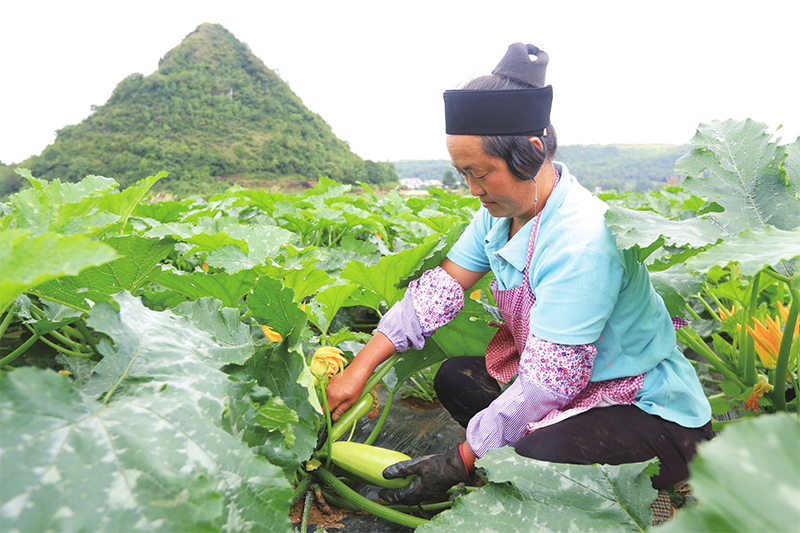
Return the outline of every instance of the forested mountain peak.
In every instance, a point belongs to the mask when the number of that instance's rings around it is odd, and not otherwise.
[[[363,160],[351,152],[348,145],[334,135],[330,127],[321,117],[307,109],[286,83],[243,43],[221,25],[204,22],[161,58],[158,69],[150,75],[132,74],[119,83],[106,103],[93,109],[93,114],[80,123],[58,130],[56,141],[41,153],[15,166],[30,169],[35,177],[75,182],[90,174],[112,177],[125,186],[163,170],[169,171],[169,178],[160,182],[162,187],[178,194],[219,192],[236,182],[253,187],[294,184],[315,180],[323,175],[344,183],[364,182],[378,184],[397,180],[390,165]],[[9,167],[0,167],[0,195],[13,192],[25,184]]]
[[[188,34],[180,44],[168,52],[159,60],[159,73],[168,75],[170,70],[178,68],[185,68],[192,64],[199,67],[207,69],[223,70],[230,65],[236,65],[244,56],[249,61],[259,64],[263,67],[261,60],[254,56],[246,45],[237,40],[230,32],[220,25],[208,23],[202,23],[192,33]]]

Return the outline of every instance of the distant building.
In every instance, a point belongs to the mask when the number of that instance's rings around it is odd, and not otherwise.
[[[411,189],[416,189],[421,187],[426,184],[418,178],[403,178],[399,180],[400,184],[407,187]]]
[[[442,188],[443,184],[441,180],[428,180],[424,181],[418,178],[402,178],[398,180],[400,184],[410,189],[419,189],[425,187],[435,187]]]

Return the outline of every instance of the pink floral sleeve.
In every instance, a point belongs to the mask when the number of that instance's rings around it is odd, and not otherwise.
[[[424,273],[420,278],[411,282],[403,299],[392,307],[380,321],[377,330],[387,336],[397,351],[403,353],[410,347],[418,350],[424,347],[425,339],[431,336],[433,332],[455,318],[464,305],[463,290],[459,283],[440,267]]]
[[[529,380],[552,392],[554,395],[571,400],[588,385],[597,351],[593,344],[577,345],[566,345],[551,343],[530,335],[528,342],[520,359],[519,368],[519,374]]]
[[[414,309],[424,334],[429,335],[455,318],[464,306],[464,294],[461,285],[440,266],[426,272],[418,279],[409,284],[409,290],[412,294]]]
[[[530,335],[520,360],[518,379],[485,409],[477,414],[469,423],[466,436],[470,447],[477,456],[481,457],[489,450],[513,444],[526,433],[529,423],[540,420],[553,410],[562,408],[577,396],[588,384],[597,350],[592,344],[580,345],[564,345],[552,343]]]

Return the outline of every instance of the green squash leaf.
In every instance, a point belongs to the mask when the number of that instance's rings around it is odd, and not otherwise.
[[[726,235],[713,221],[702,218],[692,218],[685,220],[671,220],[658,213],[651,211],[642,211],[616,206],[609,208],[605,216],[607,224],[612,227],[617,237],[617,246],[621,249],[628,249],[636,245],[644,249],[663,238],[665,245],[700,247],[715,243],[719,239]]]
[[[312,377],[302,354],[287,348],[287,339],[280,343],[274,346],[263,344],[248,363],[250,375],[254,376],[258,385],[271,391],[273,396],[279,398],[286,407],[297,414],[297,421],[291,421],[294,443],[290,447],[285,440],[285,436],[272,441],[283,449],[283,454],[292,454],[295,466],[310,457],[316,444],[318,424],[322,410],[316,395],[316,390],[312,382]],[[265,453],[271,459],[270,450]],[[257,450],[259,454],[265,452]]]
[[[339,310],[354,292],[357,287],[353,284],[344,280],[339,280],[342,282],[329,286],[322,290],[315,296],[315,300],[319,305],[322,312],[328,324],[330,324],[336,314]],[[328,330],[325,326],[322,330]]]
[[[294,301],[294,295],[291,289],[284,288],[280,281],[269,277],[263,276],[258,279],[247,299],[247,303],[255,319],[259,325],[271,327],[275,331],[281,334],[284,339],[289,339],[290,346],[294,346],[299,341],[301,333],[307,322],[307,316]]]
[[[698,453],[691,463],[689,483],[699,503],[695,506],[681,510],[673,521],[659,527],[657,531],[667,533],[682,533],[688,531],[702,531],[724,533],[796,531],[800,522],[800,454],[797,449],[800,438],[800,422],[795,415],[783,413],[758,416],[727,426],[717,438],[698,446]]]
[[[159,263],[171,250],[174,244],[169,240],[158,241],[131,235],[108,238],[103,241],[117,251],[118,259],[102,265],[89,268],[74,276],[64,277],[42,284],[31,292],[44,298],[78,309],[88,310],[91,305],[85,300],[100,301],[111,301],[111,296],[123,290],[134,292],[147,282],[156,270]]]
[[[118,255],[113,248],[103,243],[92,241],[87,236],[77,235],[62,235],[54,233],[45,233],[34,237],[29,229],[13,229],[0,232],[0,312],[4,311],[23,292],[33,289],[41,290],[54,280],[68,276],[76,276],[89,269],[114,260]]]
[[[545,462],[521,457],[509,447],[491,450],[475,464],[485,469],[490,483],[475,492],[458,498],[453,508],[440,514],[415,531],[422,533],[436,533],[472,531],[519,532],[561,532],[565,531],[596,532],[643,532],[649,527],[652,517],[649,506],[658,493],[651,487],[650,477],[643,471],[650,463],[636,463],[617,466],[601,465],[569,465]]]
[[[800,200],[797,196],[796,180],[788,180],[782,165],[786,155],[786,148],[772,141],[765,124],[748,119],[743,121],[728,120],[699,125],[696,134],[691,141],[695,148],[676,162],[676,171],[689,174],[683,186],[692,193],[717,203],[725,209],[724,213],[710,213],[705,216],[713,221],[729,235],[735,235],[746,229],[759,230],[768,226],[787,231],[800,226]]]
[[[186,296],[191,299],[197,299],[207,296],[220,300],[224,307],[238,307],[241,298],[250,292],[259,276],[252,270],[242,270],[233,274],[222,272],[210,274],[200,272],[184,273],[168,267],[154,273],[152,281]]]
[[[266,403],[260,406],[254,420],[258,424],[269,431],[278,431],[282,433],[285,439],[285,443],[288,448],[292,447],[296,442],[292,426],[298,424],[299,420],[297,413],[287,407],[281,398],[270,398]]]
[[[141,180],[134,185],[116,194],[109,194],[103,195],[97,206],[100,211],[107,211],[120,217],[120,221],[112,227],[108,227],[103,231],[108,232],[112,229],[123,231],[134,209],[145,196],[152,186],[161,179],[167,177],[167,172],[163,171],[154,176],[150,176]]]
[[[334,282],[334,279],[323,270],[318,267],[318,260],[310,260],[308,261],[303,261],[299,267],[289,268],[269,264],[258,268],[258,271],[266,274],[273,278],[282,280],[284,286],[293,290],[295,295],[295,301],[299,304],[306,298],[314,294],[321,288]]]
[[[224,231],[213,233],[199,226],[190,224],[180,223],[169,223],[157,226],[145,232],[143,236],[155,239],[160,239],[166,237],[171,237],[190,244],[193,246],[187,248],[184,253],[188,254],[200,252],[209,252],[227,245],[234,245],[239,248],[246,254],[249,249],[246,241],[234,238]]]
[[[438,267],[445,258],[452,247],[463,233],[468,225],[467,223],[453,223],[443,235],[438,246],[434,247],[416,270],[402,278],[397,287],[404,288],[413,280],[418,278],[426,271]]]
[[[98,176],[88,176],[77,183],[61,183],[59,179],[48,182],[34,178],[27,169],[17,169],[16,172],[26,178],[32,186],[10,197],[10,203],[13,207],[11,215],[17,228],[30,228],[36,236],[49,231],[65,233],[83,233],[72,223],[69,231],[64,231],[69,221],[74,217],[87,217],[96,209],[102,198],[102,194],[108,194],[119,185],[112,179]],[[86,219],[85,224],[91,226],[102,226],[109,222],[117,221],[118,215],[110,219],[106,218],[101,222],[102,214],[96,214],[90,221]]]
[[[341,273],[341,277],[348,279],[380,296],[386,302],[387,308],[391,306],[402,298],[402,289],[398,288],[398,281],[415,272],[424,259],[435,249],[441,245],[439,235],[430,235],[423,243],[393,255],[384,256],[376,265],[366,266],[361,262],[353,260],[349,262]]]
[[[669,261],[686,260],[687,271],[706,272],[716,265],[725,266],[731,262],[738,262],[742,273],[751,275],[767,265],[772,265],[781,273],[790,275],[791,267],[782,261],[798,256],[796,228],[800,227],[800,167],[797,163],[800,141],[788,145],[778,145],[766,131],[766,125],[748,119],[744,121],[727,120],[701,124],[692,140],[695,148],[676,162],[676,171],[690,175],[683,184],[685,190],[707,202],[693,217],[677,220],[670,220],[654,212],[629,210],[616,206],[606,212],[606,221],[618,239],[618,246],[625,249],[638,246],[643,250],[663,239],[663,246],[686,248]]]
[[[124,294],[118,297],[119,313],[110,304],[100,303],[89,313],[91,326],[108,336],[99,346],[110,374],[103,369],[86,383],[85,391],[75,387],[70,379],[53,372],[27,368],[0,374],[0,406],[2,417],[0,478],[14,481],[0,486],[0,529],[7,531],[128,531],[136,529],[167,532],[289,530],[288,507],[291,490],[280,469],[253,455],[245,444],[220,428],[229,379],[207,353],[214,343],[185,319],[145,309],[136,299]],[[97,388],[92,381],[102,380],[101,390],[111,381],[114,392],[101,403],[89,391]]]
[[[800,227],[787,232],[773,227],[766,227],[759,230],[745,230],[706,251],[700,253],[686,262],[686,269],[701,272],[706,272],[715,266],[725,266],[731,262],[738,263],[740,273],[751,276],[766,266],[772,266],[780,273],[787,276],[792,276],[791,267],[786,264],[791,260],[800,257]]]
[[[209,352],[221,363],[244,364],[254,353],[255,347],[249,326],[241,322],[238,309],[227,307],[223,308],[220,301],[209,297],[205,297],[193,302],[183,302],[171,310],[177,315],[183,316],[190,320],[198,329],[210,333],[217,345]]]
[[[226,232],[234,239],[247,243],[247,250],[235,247],[242,254],[230,253],[234,250],[229,250],[227,254],[223,253],[224,249],[235,248],[231,246],[222,247],[209,254],[206,260],[209,266],[223,268],[230,273],[234,273],[244,269],[248,269],[265,263],[285,245],[295,238],[292,233],[284,229],[273,226],[246,226],[238,224],[233,224],[225,228]]]

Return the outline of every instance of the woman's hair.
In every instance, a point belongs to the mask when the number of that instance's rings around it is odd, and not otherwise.
[[[486,154],[504,159],[511,173],[520,180],[532,180],[547,159],[552,159],[557,150],[557,135],[551,123],[546,130],[546,135],[538,136],[545,150],[539,150],[537,146],[530,142],[528,136],[502,135],[481,136],[481,147]],[[470,80],[462,89],[467,90],[503,90],[526,89],[535,88],[530,85],[498,75],[487,75]]]

